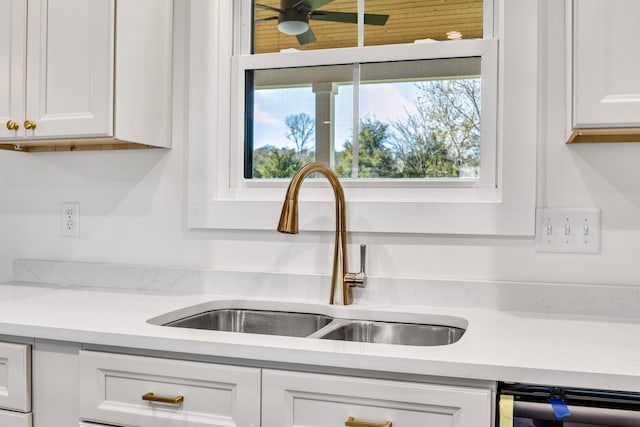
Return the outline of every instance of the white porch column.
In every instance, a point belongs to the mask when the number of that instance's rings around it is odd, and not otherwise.
[[[333,125],[335,116],[335,96],[338,92],[338,84],[331,82],[315,82],[312,87],[315,94],[316,110],[315,136],[316,146],[316,161],[324,163],[332,168],[335,166],[334,139]]]

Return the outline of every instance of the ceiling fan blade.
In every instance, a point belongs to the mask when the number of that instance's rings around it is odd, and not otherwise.
[[[348,23],[357,23],[357,14],[355,13],[336,12],[324,11],[314,11],[311,16],[310,19],[325,21],[337,22]]]
[[[326,11],[314,11],[309,19],[334,22],[351,23],[357,23],[357,14],[355,13],[336,12]],[[368,14],[364,14],[364,23],[370,25],[385,25],[388,19],[389,15]]]
[[[310,27],[309,30],[304,33],[301,34],[296,36],[300,45],[303,45],[315,42],[317,40],[314,33]]]
[[[280,19],[276,16],[273,16],[271,17],[260,19],[255,20],[255,24],[273,20],[277,20]]]
[[[371,25],[377,25],[384,26],[386,23],[389,17],[389,15],[374,14],[364,14],[364,24]]]
[[[285,12],[280,9],[276,8],[266,5],[255,3],[255,7],[258,8],[266,10],[268,10],[280,13],[284,13]]]
[[[309,6],[311,10],[315,10],[326,5],[330,3],[335,0],[307,0],[306,2]]]

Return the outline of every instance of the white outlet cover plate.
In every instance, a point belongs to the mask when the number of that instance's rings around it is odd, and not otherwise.
[[[536,232],[536,251],[554,253],[600,253],[601,239],[601,211],[597,208],[543,208],[537,209]]]
[[[64,237],[79,237],[79,203],[75,202],[63,202],[61,206],[61,235]]]

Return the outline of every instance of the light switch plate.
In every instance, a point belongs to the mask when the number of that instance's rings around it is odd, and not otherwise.
[[[600,253],[601,217],[600,209],[594,208],[544,208],[537,209],[536,234],[536,252],[562,253]]]

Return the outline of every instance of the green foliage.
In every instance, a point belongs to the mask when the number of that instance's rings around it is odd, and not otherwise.
[[[359,177],[364,178],[373,178],[392,177],[395,175],[393,154],[385,143],[389,137],[388,130],[389,125],[368,117],[360,121],[359,142],[358,151]],[[352,172],[353,152],[353,144],[351,140],[344,143],[344,150],[336,167],[336,173],[341,177],[350,177]]]
[[[416,100],[415,112],[408,113],[406,119],[393,123],[393,150],[399,162],[402,176],[411,177],[459,177],[462,169],[474,171],[476,175],[479,164],[480,134],[480,99],[481,83],[479,79],[456,79],[422,82],[417,84],[420,94]]]
[[[419,94],[415,102],[415,110],[407,111],[404,119],[388,124],[368,117],[360,121],[358,156],[359,178],[458,178],[463,170],[476,176],[479,164],[480,132],[480,94],[481,84],[479,79],[457,79],[455,80],[439,80],[417,83]],[[353,141],[345,141],[342,152],[337,154],[338,162],[336,171],[340,177],[352,177]]]
[[[306,148],[307,143],[313,139],[315,124],[313,119],[306,113],[299,114],[291,115],[285,117],[285,123],[289,129],[285,137],[295,144],[295,149],[283,148],[279,148],[269,145],[254,150],[253,155],[253,178],[291,178],[303,164],[313,161],[314,157],[314,152]]]
[[[254,151],[254,178],[291,178],[304,163],[299,159],[295,150],[291,149],[277,149],[271,146],[261,148],[261,157],[256,164],[256,157]]]

